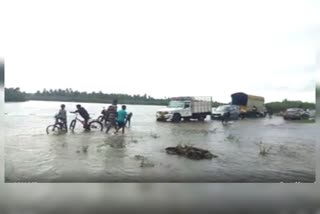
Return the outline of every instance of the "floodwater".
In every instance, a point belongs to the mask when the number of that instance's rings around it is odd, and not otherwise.
[[[47,135],[45,130],[47,126],[54,122],[53,116],[59,110],[60,102],[29,101],[21,103],[5,103],[5,182],[311,182],[315,182],[316,150],[316,124],[285,121],[280,117],[256,119],[246,119],[232,122],[225,126],[218,121],[211,121],[209,117],[203,122],[193,121],[176,124],[161,122],[156,122],[155,113],[161,106],[126,105],[128,112],[133,112],[132,125],[124,135],[109,133],[92,133],[84,132],[78,123],[75,132],[58,135]],[[166,154],[165,148],[179,144],[191,145],[208,150],[219,157],[211,160],[200,160],[196,161],[173,155]],[[94,119],[98,117],[104,104],[82,103]],[[259,142],[267,148],[272,147],[266,155],[259,155]],[[141,166],[141,160],[135,159],[136,154],[146,157],[145,165]],[[66,103],[68,112],[74,110],[76,103]],[[68,114],[69,124],[74,115]]]

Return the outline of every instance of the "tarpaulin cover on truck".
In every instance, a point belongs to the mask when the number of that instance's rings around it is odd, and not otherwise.
[[[239,93],[235,93],[231,95],[232,99],[232,105],[239,105],[246,106],[248,101],[248,95],[244,93],[240,92]]]
[[[250,95],[240,92],[239,93],[235,93],[231,95],[232,99],[232,104],[235,105],[240,105],[244,106],[248,105],[248,100],[252,100],[261,101],[262,103],[264,102],[264,98],[259,96]]]

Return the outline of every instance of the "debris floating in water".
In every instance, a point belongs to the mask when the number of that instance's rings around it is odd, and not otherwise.
[[[154,133],[151,133],[150,135],[151,137],[156,139],[160,137],[160,136]]]
[[[85,154],[86,152],[87,154],[88,146],[82,146],[82,150]]]
[[[196,147],[188,146],[183,146],[179,145],[175,147],[167,147],[166,150],[167,154],[172,154],[184,156],[190,159],[196,160],[207,159],[217,158],[218,156],[213,154],[207,150],[201,149]]]
[[[240,141],[238,137],[237,139],[234,135],[230,134],[225,138],[225,141],[229,141],[238,142],[239,144]]]
[[[131,138],[131,142],[134,143],[138,143],[138,140],[132,138],[134,137],[131,137]]]
[[[147,159],[142,159],[141,164],[140,162],[140,167],[154,167],[155,165],[155,164],[151,162]]]
[[[230,133],[227,137],[228,140],[234,140],[236,138],[232,135]]]
[[[215,129],[208,131],[211,133],[216,133],[217,129],[218,128],[213,128]]]
[[[140,165],[140,167],[153,167],[156,165],[153,163],[145,157],[141,155],[135,155],[135,159],[138,160],[142,161],[141,162]]]
[[[135,155],[135,159],[138,160],[143,160],[145,157],[141,155]]]
[[[260,149],[259,154],[260,155],[264,156],[268,154],[272,148],[272,146],[266,147],[268,146],[264,145],[260,140],[259,147],[259,151]]]

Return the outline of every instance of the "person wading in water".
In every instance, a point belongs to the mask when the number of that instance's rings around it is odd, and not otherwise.
[[[108,121],[106,133],[108,133],[111,128],[114,127],[116,130],[117,132],[117,126],[116,122],[117,114],[117,101],[118,100],[114,99],[112,105],[110,105],[106,111],[106,120]]]

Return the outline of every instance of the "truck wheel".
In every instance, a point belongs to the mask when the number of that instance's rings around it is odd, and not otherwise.
[[[204,121],[205,119],[205,117],[203,116],[199,116],[198,119],[200,121]]]
[[[177,123],[181,121],[181,117],[180,114],[174,114],[172,119],[172,123],[173,122]]]

